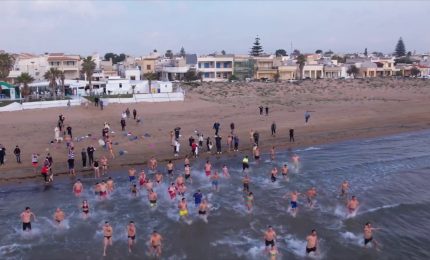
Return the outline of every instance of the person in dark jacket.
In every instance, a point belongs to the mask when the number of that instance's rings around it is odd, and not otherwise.
[[[14,150],[14,154],[16,157],[16,159],[17,163],[21,163],[21,151],[18,145],[17,144]]]

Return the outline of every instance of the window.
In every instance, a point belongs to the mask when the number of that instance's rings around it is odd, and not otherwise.
[[[151,65],[147,65],[146,68],[147,70],[151,70]]]
[[[221,68],[221,63],[216,63],[216,68]]]
[[[209,63],[204,63],[204,68],[209,68]]]
[[[130,76],[130,80],[136,80],[136,77],[134,76]]]
[[[204,76],[205,78],[209,78],[209,73],[207,71],[205,74],[204,72]]]

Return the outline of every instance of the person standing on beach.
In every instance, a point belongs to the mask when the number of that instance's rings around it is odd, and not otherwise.
[[[81,155],[83,168],[86,168],[87,166],[87,152],[85,148],[82,148]]]
[[[180,127],[176,127],[175,129],[174,127],[175,139],[179,139],[180,135],[180,132],[181,128]]]
[[[206,141],[207,151],[208,152],[210,152],[211,149],[209,145],[210,145],[211,141],[210,137],[207,137]]]
[[[234,151],[238,151],[239,143],[239,137],[236,135],[235,134],[233,138],[234,146]]]
[[[266,116],[268,116],[269,112],[269,107],[267,106],[266,105],[265,110]]]
[[[276,124],[274,121],[271,126],[271,134],[272,136],[276,136]]]
[[[103,110],[104,104],[103,100],[100,99],[99,102],[100,106],[100,110]]]
[[[294,129],[289,129],[289,138],[290,142],[295,142],[294,135]]]
[[[39,156],[39,154],[33,153],[32,152],[31,160],[34,171],[35,174],[37,171]]]
[[[270,246],[275,246],[275,244],[276,236],[277,236],[275,231],[273,230],[272,226],[268,226],[268,229],[265,231],[264,236],[266,250],[268,253],[269,247]]]
[[[234,135],[235,125],[233,122],[230,124],[231,134],[232,135]]]
[[[16,157],[16,159],[17,163],[21,163],[21,151],[18,145],[17,144],[14,150],[14,154]]]
[[[121,124],[122,131],[126,131],[125,130],[126,123],[125,118],[121,118],[120,124]]]
[[[308,123],[308,119],[309,120],[311,115],[310,114],[307,110],[304,115],[305,119],[305,123]]]
[[[32,227],[31,226],[31,218],[32,216],[35,221],[36,219],[35,213],[31,212],[30,207],[26,207],[25,209],[26,210],[21,213],[20,217],[22,221],[23,225],[22,224],[23,231],[27,231],[27,229],[29,233],[30,232]]]
[[[253,138],[254,142],[258,147],[259,144],[259,134],[256,130],[253,134]]]
[[[133,115],[133,119],[136,120],[137,113],[136,109],[133,109],[133,113],[132,111]]]
[[[317,253],[318,239],[317,234],[315,229],[314,228],[311,232],[311,234],[307,236],[306,241],[307,239],[306,252],[308,255],[312,252],[313,252]]]
[[[136,233],[136,229],[135,225],[133,221],[130,221],[128,225],[127,226],[128,244],[128,249],[130,254],[132,251],[132,247],[135,243]]]
[[[222,150],[221,143],[222,137],[218,135],[215,137],[216,146],[217,150],[217,154],[221,154],[222,153],[221,150]]]
[[[69,137],[72,138],[73,138],[72,133],[72,128],[69,124],[66,129],[67,131],[67,135],[71,136]]]
[[[4,159],[6,155],[6,150],[3,146],[3,145],[0,144],[0,165],[4,165]]]
[[[93,178],[100,178],[100,168],[99,163],[96,159],[93,163],[94,175],[95,177]]]
[[[156,256],[157,258],[161,256],[161,252],[162,241],[163,239],[161,235],[157,233],[158,232],[154,230],[150,237],[150,243],[149,241],[150,247],[150,252],[151,254]]]
[[[203,144],[204,140],[203,134],[200,133],[198,136],[198,143],[199,149],[202,149],[203,148]]]
[[[260,104],[259,109],[260,115],[263,115],[263,106],[261,105]]]
[[[215,136],[217,136],[219,132],[220,127],[220,123],[219,122],[215,122],[213,126],[213,129],[215,129]]]
[[[76,176],[75,175],[74,160],[75,156],[74,151],[74,147],[72,147],[69,149],[68,156],[68,164],[69,174]]]
[[[111,225],[110,225],[108,221],[106,221],[103,227],[104,243],[104,247],[103,256],[106,256],[106,250],[109,245],[112,246],[112,241],[113,229]]]

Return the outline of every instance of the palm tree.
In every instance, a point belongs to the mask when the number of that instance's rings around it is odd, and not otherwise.
[[[57,85],[57,80],[59,77],[61,73],[61,71],[56,68],[51,68],[44,74],[44,78],[49,81],[49,87],[50,87],[53,94],[54,99],[56,99]]]
[[[152,80],[156,80],[158,79],[158,75],[155,73],[146,73],[142,76],[149,81],[148,82],[150,93],[151,91],[151,86]]]
[[[0,80],[5,81],[13,67],[14,63],[15,60],[13,56],[7,53],[0,53]]]
[[[306,62],[306,57],[302,54],[300,54],[297,58],[296,65],[297,63],[299,65],[298,69],[299,67],[299,79],[302,79],[303,77],[303,72],[304,66]]]
[[[59,80],[60,78],[62,93],[64,99],[66,95],[65,92],[65,76],[63,71],[60,71]]]
[[[30,74],[26,73],[21,73],[21,75],[16,78],[17,83],[22,84],[23,84],[23,87],[21,91],[22,96],[27,100],[27,98],[30,94],[30,90],[28,86],[28,84],[34,81],[34,79]]]
[[[86,57],[88,58],[83,59],[82,64],[82,73],[84,73],[89,83],[90,93],[93,90],[91,82],[92,76],[96,67],[96,64],[93,60],[91,56]]]

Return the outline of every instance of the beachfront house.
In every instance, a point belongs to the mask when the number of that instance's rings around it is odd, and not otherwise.
[[[273,81],[278,73],[278,68],[281,64],[281,58],[270,55],[271,56],[254,57],[255,61],[255,67],[254,78],[258,80],[269,80]]]
[[[243,81],[252,79],[254,76],[255,63],[255,59],[254,59],[248,55],[234,55],[234,64],[233,73],[235,77],[239,80]]]
[[[233,74],[234,62],[234,55],[213,55],[201,56],[197,58],[197,65],[198,63],[197,71],[202,73],[202,81],[219,81],[224,82],[228,81]]]

